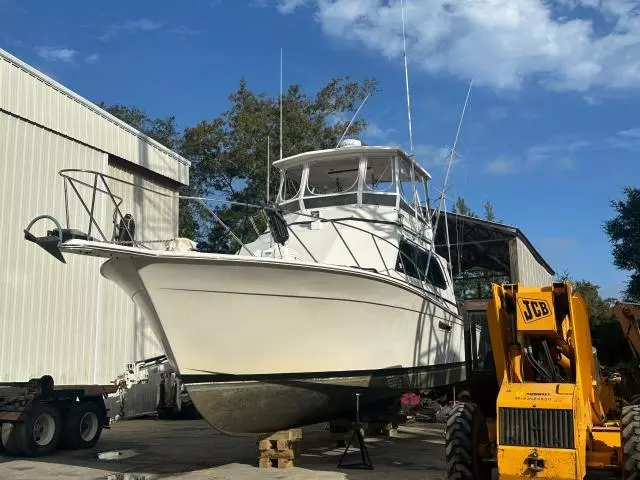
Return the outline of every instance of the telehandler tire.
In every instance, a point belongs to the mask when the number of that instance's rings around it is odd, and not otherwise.
[[[640,480],[640,405],[631,405],[622,407],[621,423],[622,439],[622,443],[624,458],[624,477],[628,480]]]
[[[461,402],[453,406],[447,421],[445,431],[445,446],[448,480],[491,480],[491,466],[483,462],[478,448],[480,444],[489,444],[489,437],[487,424],[483,413],[479,406],[473,403]]]

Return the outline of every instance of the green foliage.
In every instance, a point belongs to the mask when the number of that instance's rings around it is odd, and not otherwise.
[[[579,280],[574,283],[574,291],[578,292],[584,299],[588,307],[590,318],[590,324],[595,325],[612,320],[612,314],[611,310],[615,301],[611,299],[603,299],[599,292],[599,286],[589,281],[583,280]]]
[[[608,236],[612,245],[612,252],[615,265],[620,269],[631,272],[626,291],[627,300],[640,301],[640,189],[629,187],[624,190],[625,199],[620,201],[612,201],[611,204],[617,215],[605,223],[604,229]]]
[[[592,342],[597,351],[602,364],[612,366],[622,362],[630,360],[632,356],[622,330],[617,320],[613,317],[612,308],[617,300],[612,298],[602,298],[599,292],[599,286],[587,280],[572,280],[571,275],[566,270],[556,276],[554,281],[559,282],[568,281],[572,282],[574,291],[579,293],[584,299],[588,309]]]
[[[556,275],[554,282],[563,282],[568,281],[572,283],[574,292],[579,293],[586,302],[589,313],[591,325],[595,325],[608,322],[613,319],[612,308],[617,299],[609,298],[602,298],[599,292],[600,287],[596,284],[587,280],[574,280],[568,271],[566,269],[561,273]]]
[[[496,219],[493,206],[490,200],[488,199],[487,199],[484,205],[484,214],[485,220],[493,222],[497,220]]]
[[[472,211],[468,206],[464,198],[460,196],[458,196],[452,207],[452,212],[457,213],[461,215],[465,215],[470,217],[479,218],[477,214]]]
[[[243,79],[236,91],[229,96],[231,106],[217,118],[205,121],[186,129],[182,135],[178,132],[174,117],[151,118],[141,109],[117,104],[108,106],[101,102],[99,106],[160,143],[178,152],[192,162],[190,173],[190,186],[181,189],[180,194],[186,196],[214,196],[238,202],[261,204],[266,203],[267,141],[269,137],[269,156],[272,162],[280,157],[280,98],[252,91]],[[299,85],[290,85],[283,97],[283,138],[282,153],[285,157],[316,149],[334,148],[345,130],[351,115],[367,95],[378,91],[377,81],[368,79],[358,82],[347,77],[332,79],[313,96],[303,92]],[[192,202],[180,201],[180,224],[179,235],[191,238],[208,239],[216,251],[235,251],[238,247],[227,231],[202,208]],[[221,204],[213,210],[243,241],[250,241],[255,235],[255,227],[265,220],[255,215],[253,225],[247,217],[256,212],[243,207]],[[279,183],[278,173],[271,168],[270,185],[270,202],[275,199]],[[360,119],[353,122],[347,136],[357,135],[366,129],[367,121]]]
[[[192,178],[198,194],[202,196],[214,194],[236,202],[259,204],[266,202],[267,142],[269,137],[269,155],[272,162],[279,158],[280,147],[279,132],[280,99],[250,90],[247,83],[242,80],[237,91],[229,97],[232,106],[218,118],[202,122],[194,127],[185,130],[182,153],[192,161]],[[369,80],[359,83],[346,78],[334,78],[314,95],[305,94],[299,85],[291,85],[283,95],[283,139],[282,152],[285,157],[312,150],[334,148],[347,126],[349,114],[356,109],[365,96],[377,90],[377,82]],[[240,206],[221,205],[215,210],[219,217],[245,242],[254,239],[255,231],[247,217],[252,211]],[[224,252],[237,250],[238,246],[219,223],[212,223],[207,237],[215,250]],[[353,122],[347,136],[357,135],[366,129],[367,123],[361,119]],[[272,169],[270,180],[270,201],[274,200],[278,187],[279,179],[276,171]]]

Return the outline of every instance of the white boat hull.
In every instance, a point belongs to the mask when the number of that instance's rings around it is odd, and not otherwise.
[[[365,403],[379,401],[407,390],[452,384],[464,379],[464,334],[462,321],[456,313],[455,306],[427,296],[420,290],[389,276],[354,268],[250,257],[179,252],[153,252],[116,246],[101,269],[102,274],[126,290],[152,323],[169,357],[176,365],[198,410],[214,427],[226,432],[267,432],[326,419],[352,409],[354,391],[363,392],[361,400]],[[104,245],[84,253],[99,254],[98,248],[114,249]]]

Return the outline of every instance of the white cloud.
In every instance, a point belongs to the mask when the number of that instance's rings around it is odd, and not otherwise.
[[[510,157],[502,156],[493,160],[487,164],[487,168],[489,172],[500,175],[507,174],[515,172],[517,168],[517,164],[515,160]]]
[[[619,131],[613,136],[607,139],[607,143],[616,148],[633,151],[637,151],[640,150],[640,127],[635,127]]]
[[[310,3],[309,0],[278,0],[277,8],[281,13],[286,14],[291,13],[299,7],[303,6]]]
[[[177,25],[169,30],[168,32],[176,35],[185,37],[199,35],[202,31],[183,25]]]
[[[122,33],[129,33],[131,34],[148,32],[156,30],[164,26],[167,22],[160,22],[148,19],[139,19],[137,20],[128,20],[122,23],[110,25],[106,30],[105,33],[98,37],[101,41],[108,41],[112,40]]]
[[[90,64],[92,64],[96,62],[100,59],[100,55],[97,53],[93,53],[88,55],[85,57],[85,63]]]
[[[519,88],[525,80],[533,80],[551,89],[585,91],[597,86],[617,88],[636,88],[640,83],[640,18],[637,0],[462,0],[454,3],[449,0],[407,0],[405,13],[410,62],[432,73],[446,73],[462,79],[473,78],[478,84],[501,88]],[[277,6],[282,13],[289,13],[304,4],[314,5],[315,17],[327,35],[379,53],[390,59],[399,60],[402,55],[400,0],[280,0]],[[589,12],[578,17],[574,9],[578,7]]]
[[[414,148],[414,155],[417,162],[426,167],[441,167],[446,165],[449,159],[451,148],[447,146],[436,146],[428,144],[417,144]],[[460,159],[456,158],[453,164],[460,163]]]
[[[550,168],[556,171],[563,171],[572,170],[575,166],[574,158],[577,153],[582,150],[592,146],[591,142],[563,137],[549,143],[531,146],[526,150],[522,156],[501,156],[487,163],[486,168],[490,173],[502,175],[507,174],[519,173],[537,168]]]
[[[75,50],[67,48],[54,47],[48,46],[44,46],[36,48],[36,52],[39,56],[48,61],[61,61],[67,63],[73,63],[74,57],[79,53]]]
[[[398,132],[393,128],[384,129],[374,122],[369,122],[365,132],[363,133],[363,137],[367,139],[369,143],[373,142],[379,144],[398,144],[391,137]]]

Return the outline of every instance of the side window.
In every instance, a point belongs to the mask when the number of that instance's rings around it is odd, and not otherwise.
[[[438,288],[445,289],[447,285],[446,278],[442,269],[440,262],[434,257],[432,257],[427,274],[427,281]],[[426,267],[426,260],[425,262],[425,269]]]
[[[395,269],[412,277],[421,280],[425,280],[440,289],[445,289],[447,285],[446,278],[439,261],[434,255],[429,262],[429,253],[421,249],[409,242],[401,240],[399,246],[399,252]],[[427,271],[427,264],[429,264],[429,270]]]
[[[395,270],[403,273],[414,278],[424,280],[424,269],[420,267],[421,251],[410,243],[403,240],[400,240],[399,249]],[[425,260],[425,268],[426,266],[426,258]]]

